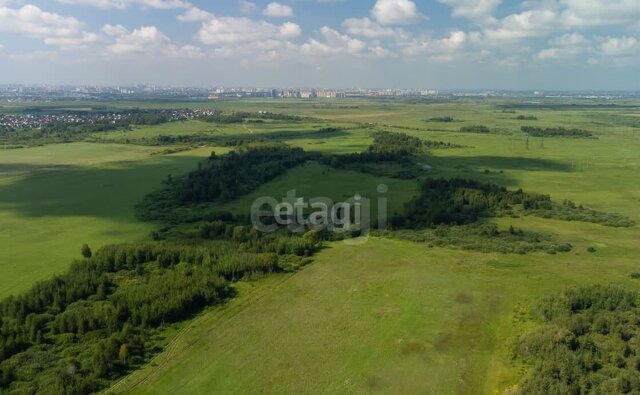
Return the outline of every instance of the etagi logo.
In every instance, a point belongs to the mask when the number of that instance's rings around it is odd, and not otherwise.
[[[298,197],[295,190],[290,190],[280,203],[274,197],[264,196],[255,200],[251,207],[251,221],[256,230],[266,233],[276,231],[279,227],[286,226],[292,232],[301,233],[311,230],[321,231],[326,230],[338,233],[357,230],[361,236],[367,236],[370,230],[372,218],[371,205],[372,200],[357,194],[342,202],[333,202],[329,197],[316,197],[306,200],[302,197]],[[377,229],[386,229],[388,216],[387,209],[387,199],[384,195],[389,191],[386,184],[381,184],[376,187],[379,196],[375,197],[377,216]]]

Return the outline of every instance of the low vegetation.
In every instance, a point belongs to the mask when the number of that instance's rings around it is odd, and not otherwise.
[[[572,250],[572,246],[567,243],[560,243],[554,240],[550,235],[527,231],[510,226],[507,230],[500,230],[496,224],[489,222],[478,222],[467,225],[449,226],[443,225],[425,229],[402,229],[389,232],[382,232],[377,234],[425,244],[431,247],[451,247],[484,252],[491,252],[525,254],[537,251],[543,251],[552,254],[559,252],[567,252]]]

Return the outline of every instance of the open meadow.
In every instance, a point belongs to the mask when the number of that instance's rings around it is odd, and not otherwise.
[[[382,234],[366,238],[327,241],[307,265],[294,271],[240,280],[230,285],[238,294],[226,302],[206,308],[188,320],[170,325],[163,334],[168,346],[141,367],[115,382],[106,392],[117,394],[226,393],[387,393],[508,394],[528,373],[530,364],[517,353],[521,337],[541,322],[533,308],[542,298],[571,286],[614,283],[640,292],[640,281],[630,274],[640,271],[640,102],[628,100],[607,105],[591,100],[529,102],[513,99],[432,101],[368,100],[255,100],[172,104],[226,111],[269,112],[305,117],[310,119],[258,123],[218,124],[196,120],[89,134],[85,141],[0,151],[0,297],[22,292],[38,281],[65,270],[86,242],[94,249],[109,243],[147,241],[159,224],[136,220],[134,207],[148,193],[159,189],[170,173],[175,178],[195,169],[213,151],[220,155],[237,148],[231,144],[220,148],[199,140],[154,144],[158,136],[205,136],[209,139],[254,139],[257,144],[277,141],[325,155],[360,153],[372,143],[374,131],[388,131],[453,145],[447,148],[433,148],[415,157],[418,162],[393,166],[419,171],[409,178],[358,171],[358,166],[344,170],[310,160],[275,176],[250,192],[224,202],[201,203],[212,210],[246,215],[255,198],[268,195],[280,200],[292,189],[305,198],[327,196],[336,201],[358,194],[375,200],[377,185],[385,183],[390,214],[400,212],[418,192],[420,182],[428,178],[465,178],[551,196],[553,202],[571,201],[600,212],[619,214],[636,222],[632,227],[620,227],[528,215],[497,216],[487,220],[506,233],[510,227],[544,234],[572,247],[569,252],[510,254],[477,251],[405,240]],[[534,137],[521,132],[521,126],[589,130],[592,138]],[[168,103],[118,103],[117,107],[161,108]],[[460,130],[480,125],[489,129],[480,133]]]
[[[2,273],[0,284],[0,297],[21,292],[36,282],[65,271],[72,259],[80,258],[80,248],[85,242],[95,249],[109,243],[146,239],[153,228],[153,224],[140,222],[135,219],[133,207],[144,195],[158,187],[168,174],[178,175],[188,171],[210,153],[211,149],[195,150],[172,155],[151,155],[159,148],[102,144],[72,143],[13,150],[0,151],[0,262]]]

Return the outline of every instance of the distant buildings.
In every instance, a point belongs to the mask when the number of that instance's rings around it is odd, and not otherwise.
[[[133,101],[159,98],[175,101],[189,101],[220,100],[246,98],[301,99],[384,98],[412,98],[429,99],[453,97],[558,97],[614,99],[619,98],[640,97],[640,92],[573,92],[567,91],[547,92],[531,90],[527,91],[487,90],[468,90],[402,89],[370,89],[364,88],[340,89],[321,87],[304,87],[279,89],[273,88],[238,87],[174,87],[150,85],[106,86],[71,86],[0,84],[0,103],[22,103],[55,101],[88,100],[105,101],[126,99]]]

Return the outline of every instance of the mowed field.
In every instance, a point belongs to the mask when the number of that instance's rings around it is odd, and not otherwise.
[[[0,150],[0,297],[25,290],[36,282],[65,271],[73,259],[79,258],[81,244],[88,243],[94,250],[104,244],[139,240],[147,237],[155,225],[136,221],[133,206],[147,193],[159,187],[168,174],[178,175],[193,169],[197,163],[210,153],[211,148],[187,151],[172,155],[152,155],[159,148],[108,144],[73,143],[14,150]]]
[[[527,368],[516,355],[518,338],[536,323],[530,307],[542,297],[572,285],[615,282],[640,290],[640,281],[628,277],[631,272],[640,271],[640,227],[611,228],[600,225],[528,217],[496,219],[502,229],[512,226],[546,233],[573,245],[572,253],[515,255],[464,251],[390,239],[371,238],[362,243],[335,242],[318,254],[312,263],[296,273],[237,283],[238,296],[225,305],[209,309],[171,332],[169,346],[146,366],[112,386],[111,393],[389,393],[486,394],[503,393],[519,381]],[[573,107],[504,110],[509,102],[460,100],[454,103],[412,103],[377,101],[254,101],[206,103],[210,108],[247,111],[264,110],[323,118],[323,125],[349,126],[347,133],[328,139],[293,137],[287,142],[309,150],[334,153],[359,152],[371,142],[371,130],[389,130],[465,146],[460,148],[433,151],[423,162],[434,167],[423,176],[472,178],[550,195],[555,201],[570,199],[589,208],[626,215],[640,224],[640,129],[633,123],[640,111],[637,103],[621,102],[621,108],[583,107],[595,104],[586,100]],[[0,245],[10,248],[0,250],[0,263],[5,266],[0,287],[23,289],[40,277],[63,270],[84,241],[93,244],[145,238],[154,225],[135,222],[132,206],[147,191],[158,187],[167,174],[187,171],[211,151],[210,147],[174,155],[154,156],[148,155],[165,147],[143,147],[130,144],[71,144],[0,153],[0,223],[11,220],[20,238],[0,235]],[[253,193],[221,207],[242,213],[255,197],[268,195],[279,198],[294,187],[304,197],[327,196],[336,199],[374,193],[378,183],[389,183],[389,205],[394,211],[415,193],[416,182],[328,169],[310,162],[271,181]],[[189,122],[108,133],[101,137],[123,142],[129,132],[145,137],[199,133],[238,135],[249,133],[242,125],[220,126]],[[528,138],[519,131],[521,125],[588,129],[597,139]],[[44,159],[47,150],[73,150],[74,146],[102,150],[96,154],[67,153],[57,159],[60,173],[54,172],[52,159]],[[59,253],[57,248],[68,248],[56,268],[40,267],[43,258]],[[16,245],[13,262],[35,269],[21,275],[2,256]],[[482,124],[497,130],[491,134],[460,133],[459,128]],[[266,134],[283,130],[307,132],[314,128],[291,124],[261,131]],[[29,237],[41,226],[57,244],[44,237]],[[455,122],[435,122],[429,118],[452,116]],[[537,121],[515,120],[520,115],[536,115]],[[65,207],[68,191],[77,194]],[[61,214],[44,215],[57,207]]]

